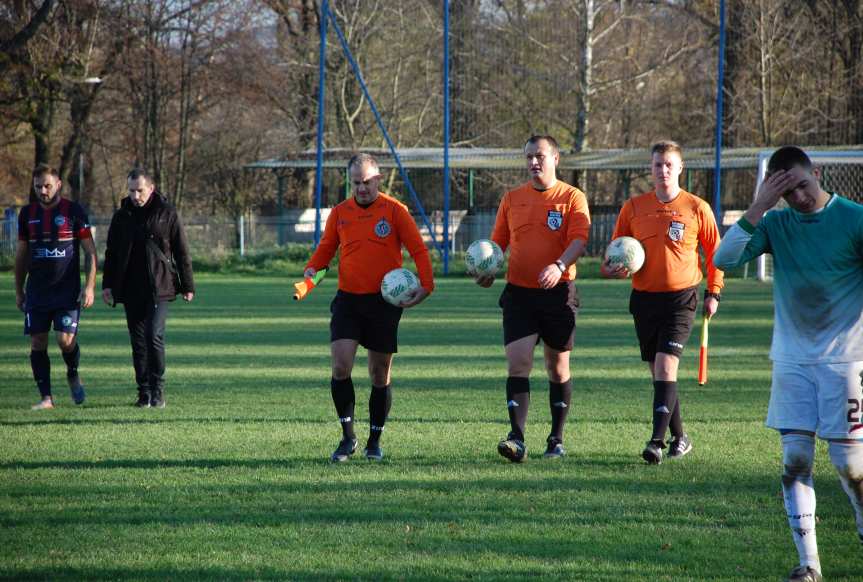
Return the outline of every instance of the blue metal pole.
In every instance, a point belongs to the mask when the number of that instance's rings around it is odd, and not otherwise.
[[[450,92],[449,71],[450,67],[449,44],[450,5],[448,0],[443,0],[443,11],[444,15],[443,30],[443,100],[444,104],[443,115],[444,131],[443,170],[444,200],[443,217],[444,221],[443,225],[444,229],[443,270],[444,274],[448,274],[450,238],[450,177],[449,156],[450,134]]]
[[[323,180],[323,142],[325,111],[325,75],[326,53],[327,19],[329,13],[328,0],[322,0],[320,18],[319,34],[320,38],[318,104],[318,109],[316,147],[315,201],[315,224],[314,243],[315,249],[318,245],[321,237],[321,211]]]
[[[717,86],[716,109],[715,159],[714,192],[713,210],[717,224],[721,224],[721,169],[722,147],[724,84],[724,63],[725,41],[725,0],[720,0],[720,15],[718,61]]]
[[[443,252],[436,238],[434,229],[427,216],[407,172],[404,167],[386,128],[383,123],[382,118],[370,93],[357,63],[353,56],[346,39],[336,19],[325,2],[322,6],[322,11],[326,10],[326,15],[330,18],[346,58],[350,65],[379,127],[385,140],[414,203],[419,212],[424,224],[428,230],[433,244],[439,251]]]

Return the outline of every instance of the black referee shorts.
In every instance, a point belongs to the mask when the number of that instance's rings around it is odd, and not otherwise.
[[[396,353],[398,326],[403,309],[386,302],[380,293],[368,294],[354,294],[339,290],[331,303],[330,310],[332,315],[330,323],[331,342],[341,339],[350,339],[355,340],[368,350],[384,353]]]
[[[633,290],[630,298],[629,311],[633,316],[643,361],[654,361],[657,353],[665,353],[680,357],[692,331],[697,303],[696,286],[682,290],[670,292],[650,292]]]
[[[499,304],[503,311],[504,345],[536,333],[547,346],[559,351],[570,351],[573,346],[574,334],[579,300],[577,288],[573,282],[562,282],[550,290],[520,287],[507,283],[500,297]]]

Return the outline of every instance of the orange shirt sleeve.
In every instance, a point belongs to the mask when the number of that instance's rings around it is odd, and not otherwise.
[[[588,241],[591,223],[589,210],[586,197],[581,191],[577,191],[573,197],[573,203],[570,207],[569,212],[569,222],[567,230],[567,239],[570,244],[576,240]]]
[[[329,265],[329,263],[335,255],[340,243],[339,235],[337,229],[339,208],[337,207],[332,209],[326,221],[324,232],[317,248],[306,265],[305,269],[313,268],[318,271]]]
[[[719,293],[724,286],[724,272],[715,267],[713,261],[713,257],[721,241],[720,235],[712,210],[709,206],[705,205],[699,208],[699,218],[700,222],[699,241],[703,251],[703,259],[706,264],[703,269],[707,274],[707,291],[711,293]]]
[[[417,266],[418,274],[422,287],[431,294],[434,289],[433,271],[429,252],[423,240],[415,221],[404,206],[397,205],[395,217],[400,240],[408,251]]]
[[[491,240],[498,244],[504,253],[507,249],[510,241],[510,234],[508,216],[509,212],[510,200],[509,194],[505,194],[499,206],[493,230],[491,234]]]

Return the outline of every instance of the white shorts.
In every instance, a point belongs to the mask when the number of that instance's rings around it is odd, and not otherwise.
[[[802,430],[816,433],[821,439],[863,439],[863,361],[851,362],[815,364],[804,365],[784,362],[774,362],[772,376],[771,392],[766,425],[777,430]]]

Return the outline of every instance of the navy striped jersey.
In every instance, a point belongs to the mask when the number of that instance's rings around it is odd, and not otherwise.
[[[18,219],[18,240],[29,243],[30,261],[26,287],[26,310],[68,308],[77,306],[81,287],[80,276],[79,240],[92,237],[89,221],[83,208],[75,202],[60,197],[58,204],[46,209],[36,201],[21,209]]]

